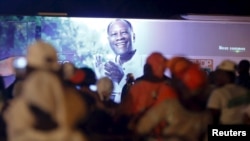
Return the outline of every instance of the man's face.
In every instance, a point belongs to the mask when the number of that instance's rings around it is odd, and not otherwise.
[[[132,44],[134,36],[131,30],[127,24],[128,23],[126,23],[122,21],[115,21],[110,27],[108,32],[109,36],[108,37],[109,43],[111,47],[115,54],[120,55],[122,55],[132,50]]]

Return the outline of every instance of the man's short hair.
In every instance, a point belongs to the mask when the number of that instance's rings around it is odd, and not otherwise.
[[[126,23],[131,30],[132,32],[133,30],[132,24],[127,20],[123,19],[117,19],[109,23],[108,27],[107,28],[107,34],[109,34],[109,31],[112,24],[118,21],[122,21]]]

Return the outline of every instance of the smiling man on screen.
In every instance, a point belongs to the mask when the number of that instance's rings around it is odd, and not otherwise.
[[[129,73],[133,73],[137,78],[139,76],[143,73],[137,70],[142,70],[141,60],[136,50],[133,45],[135,41],[135,34],[133,30],[132,24],[127,20],[123,19],[117,19],[111,22],[110,22],[107,28],[108,39],[110,47],[112,50],[114,54],[114,58],[110,59],[108,59],[108,61],[103,64],[102,69],[100,69],[100,66],[98,67],[102,74],[111,78],[114,83],[115,87],[113,95],[115,96],[114,101],[119,103],[120,102],[120,98],[121,90],[126,81],[125,80],[125,74]]]

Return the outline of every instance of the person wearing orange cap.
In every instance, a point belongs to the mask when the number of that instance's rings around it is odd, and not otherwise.
[[[166,59],[161,53],[157,52],[153,52],[153,53],[149,55],[146,61],[144,69],[144,73],[142,77],[131,87],[127,95],[124,99],[124,100],[121,104],[121,109],[120,111],[121,117],[127,117],[130,125],[128,126],[133,129],[136,124],[138,119],[149,109],[167,99],[176,99],[177,95],[175,91],[171,86],[166,83],[165,84],[165,79],[164,75],[165,69]]]
[[[172,81],[172,86],[176,87],[176,91],[181,94],[180,100],[182,100],[182,104],[186,105],[185,106],[185,107],[198,110],[202,110],[206,109],[206,104],[201,101],[205,94],[203,94],[205,90],[204,90],[207,86],[207,76],[205,72],[201,69],[199,65],[192,62],[188,59],[184,57],[179,56],[175,56],[168,61],[167,66],[169,69],[171,73]]]
[[[170,70],[172,78],[172,82],[170,86],[173,90],[178,96],[178,98],[172,99],[166,99],[158,104],[154,106],[145,113],[140,119],[137,124],[135,128],[136,132],[141,135],[147,135],[151,136],[153,129],[158,126],[158,124],[164,121],[167,123],[164,127],[163,125],[161,132],[160,131],[161,138],[166,138],[169,136],[174,136],[179,139],[183,138],[192,141],[196,141],[206,133],[207,126],[211,120],[209,112],[205,111],[197,111],[197,109],[192,106],[188,106],[189,103],[196,104],[194,100],[193,102],[193,97],[200,94],[200,89],[202,89],[206,82],[205,73],[195,64],[194,64],[187,59],[182,57],[175,57],[168,60],[167,65],[166,65]]]

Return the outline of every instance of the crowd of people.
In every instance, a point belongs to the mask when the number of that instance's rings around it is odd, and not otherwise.
[[[122,90],[121,98],[121,102],[117,103],[110,98],[115,86],[113,80],[109,77],[105,77],[97,78],[93,69],[86,67],[78,68],[72,63],[59,64],[55,48],[50,44],[40,40],[30,45],[27,50],[26,63],[25,67],[19,68],[14,68],[16,77],[15,82],[6,89],[3,81],[0,81],[1,110],[0,131],[0,140],[13,141],[123,141],[127,140],[138,141],[164,140],[195,141],[206,141],[208,134],[207,130],[209,125],[250,124],[250,98],[249,94],[250,84],[250,77],[249,72],[250,64],[248,60],[242,60],[238,64],[230,60],[224,60],[218,65],[216,69],[208,74],[197,64],[184,57],[177,56],[170,58],[166,58],[163,54],[156,52],[149,54],[144,65],[142,77],[134,77],[133,72],[126,74],[126,82]],[[94,84],[97,86],[96,92],[89,87]],[[170,70],[171,76],[165,75],[166,70]]]

